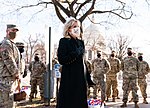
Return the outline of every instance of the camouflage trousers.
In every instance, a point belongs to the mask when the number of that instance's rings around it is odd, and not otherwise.
[[[146,90],[147,86],[146,79],[138,79],[138,84],[140,88],[141,93],[143,98],[147,98],[147,95]]]
[[[31,86],[31,89],[30,98],[33,98],[34,96],[34,94],[37,90],[37,85],[39,85],[40,93],[40,95],[43,99],[44,95],[44,83],[43,78],[32,78],[30,82]]]
[[[14,103],[13,100],[13,95],[10,95],[11,89],[11,82],[10,84],[9,80],[4,80],[0,79],[0,108],[13,108]]]
[[[134,102],[138,102],[139,100],[137,92],[138,89],[137,84],[137,79],[131,79],[125,78],[127,79],[123,79],[123,87],[122,85],[123,93],[123,100],[121,101],[126,102],[128,101],[128,96],[130,92],[131,91],[132,91],[132,95],[133,99]]]
[[[97,97],[98,90],[100,89],[101,93],[101,97],[102,101],[105,101],[105,96],[106,88],[104,79],[104,75],[102,75],[98,77],[94,77],[93,75],[93,82],[97,85],[93,86],[93,93],[94,97]]]
[[[109,98],[111,94],[111,86],[112,88],[112,97],[117,97],[118,92],[117,94],[118,91],[117,88],[118,85],[117,82],[117,78],[115,77],[107,77],[106,75],[106,96]]]

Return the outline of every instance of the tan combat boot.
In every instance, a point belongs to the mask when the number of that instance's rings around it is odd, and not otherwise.
[[[133,102],[133,98],[132,97],[129,101],[130,102],[128,103]]]
[[[109,98],[107,96],[106,101],[107,102],[109,102]]]
[[[42,95],[41,97],[41,103],[44,103],[45,101],[44,97]]]
[[[117,99],[120,99],[119,95],[118,97],[117,95]]]
[[[34,98],[37,98],[37,89],[34,94]]]
[[[33,94],[30,94],[29,102],[32,102],[33,97],[34,98]]]
[[[146,99],[145,97],[143,100],[144,105],[145,104],[149,104],[148,103]]]
[[[115,102],[115,97],[113,97],[112,100],[112,102]]]
[[[118,91],[117,92],[117,99],[120,99]]]
[[[34,98],[30,97],[29,100],[29,102],[32,102],[32,99]]]
[[[125,101],[120,107],[127,107],[127,105]]]

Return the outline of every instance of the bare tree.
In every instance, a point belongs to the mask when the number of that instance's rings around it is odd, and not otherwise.
[[[150,5],[150,0],[145,0],[148,5]]]
[[[31,4],[23,6],[17,6],[19,7],[15,10],[18,11],[24,8],[35,7],[39,6],[40,7],[44,7],[37,12],[36,13],[36,14],[43,11],[43,10],[47,8],[49,4],[54,6],[55,11],[57,16],[63,24],[64,23],[66,22],[66,18],[68,18],[72,17],[76,19],[80,20],[81,24],[89,15],[94,14],[107,14],[108,16],[110,15],[114,15],[126,20],[131,18],[133,14],[133,13],[130,7],[126,4],[127,3],[120,0],[110,0],[112,1],[106,0],[53,0],[47,1],[41,0],[37,0],[37,3],[33,4]],[[105,8],[103,7],[107,5],[109,4],[109,7]]]
[[[130,37],[126,36],[123,36],[120,34],[119,34],[116,36],[111,37],[111,39],[109,39],[108,47],[109,47],[111,51],[114,50],[117,52],[117,56],[121,61],[122,59],[125,55],[126,54],[126,50],[131,42],[132,40],[128,38]]]
[[[35,54],[36,53],[40,53],[41,56],[43,59],[46,59],[44,58],[42,57],[44,54],[44,57],[45,57],[45,44],[43,41],[45,41],[40,38],[44,37],[40,35],[42,34],[37,34],[35,38],[32,38],[31,34],[25,41],[24,39],[24,43],[26,44],[25,50],[26,60],[27,63],[31,62],[33,57]]]

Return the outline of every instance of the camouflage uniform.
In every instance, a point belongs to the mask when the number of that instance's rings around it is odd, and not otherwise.
[[[147,85],[146,80],[146,76],[149,72],[149,66],[147,62],[142,60],[143,61],[139,61],[139,65],[138,78],[138,84],[140,88],[143,99],[144,99],[143,102],[144,103],[148,104],[147,100],[146,102],[147,95],[146,91]]]
[[[44,99],[44,82],[43,77],[45,70],[46,72],[46,67],[44,63],[41,61],[32,61],[29,65],[29,69],[31,73],[30,77],[31,79],[30,78],[31,90],[30,96],[30,100],[31,102],[34,96],[34,94],[37,89],[37,85],[39,85],[41,99]]]
[[[16,79],[16,76],[17,78],[19,74],[20,62],[20,54],[17,47],[16,46],[13,42],[6,37],[5,37],[1,44],[0,49],[0,108],[12,108],[13,106],[13,95],[11,96],[10,97],[11,87],[13,83]]]
[[[104,73],[105,74],[110,70],[110,66],[109,62],[105,59],[101,58],[96,58],[96,59],[92,61],[92,66],[93,72],[92,70],[93,74],[93,81],[96,85],[97,86],[93,86],[93,90],[94,88],[93,93],[95,99],[97,95],[98,86],[99,88],[100,86],[101,93],[101,97],[102,101],[105,101],[105,90],[106,88],[104,79],[105,79]]]
[[[138,72],[137,74],[139,67],[139,63],[138,59],[132,56],[128,56],[127,58],[126,56],[122,62],[123,79],[123,87],[122,85],[123,93],[123,102],[125,103],[125,107],[128,100],[128,95],[131,90],[132,92],[133,100],[136,104],[138,101],[138,96],[137,91],[138,89],[137,84]],[[121,107],[123,107],[122,105]]]
[[[110,63],[111,69],[106,75],[106,91],[107,101],[111,94],[111,86],[112,88],[113,94],[112,92],[113,101],[115,101],[115,96],[116,98],[118,93],[116,92],[118,92],[117,89],[118,86],[117,81],[117,74],[120,70],[121,66],[121,63],[119,59],[115,57],[112,57],[108,59],[109,63]]]
[[[23,78],[27,76],[27,66],[25,62],[25,60],[22,56],[22,54],[24,51],[24,43],[20,42],[16,42],[16,45],[20,53],[20,60],[21,58],[20,62],[21,60],[20,65],[20,72],[22,78],[23,76]]]

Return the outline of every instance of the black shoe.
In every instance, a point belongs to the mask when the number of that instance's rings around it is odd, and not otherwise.
[[[124,103],[119,107],[127,107],[126,103]]]
[[[102,106],[104,104],[105,107],[106,105],[106,103],[104,102],[102,102],[100,106]]]
[[[106,103],[104,103],[104,106],[106,106]]]
[[[94,84],[92,80],[91,80],[89,81],[88,82],[88,87],[92,87],[96,85],[95,82]]]

